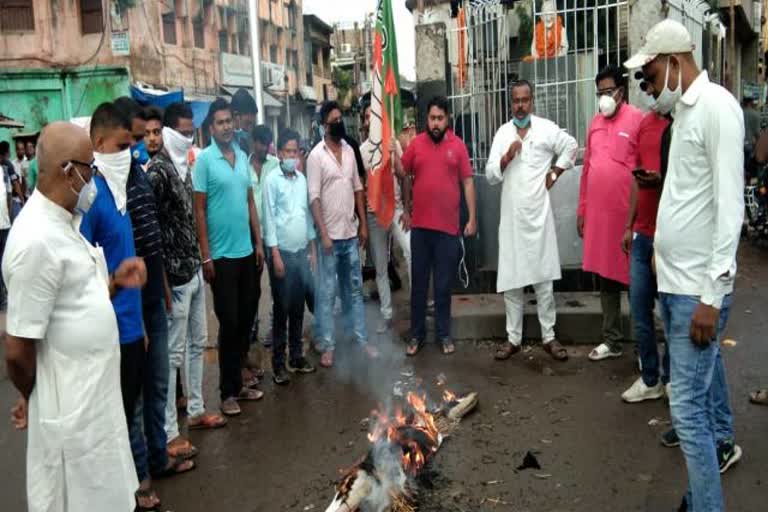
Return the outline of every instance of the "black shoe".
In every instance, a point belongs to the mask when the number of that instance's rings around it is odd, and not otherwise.
[[[687,500],[686,497],[683,497],[680,507],[679,507],[677,512],[687,512],[688,510]]]
[[[291,362],[289,366],[290,370],[295,373],[307,374],[315,372],[316,368],[312,365],[303,357],[298,359]]]
[[[732,441],[723,441],[717,444],[717,453],[719,465],[719,470],[721,474],[725,473],[731,467],[739,461],[742,455],[742,449]]]
[[[674,428],[673,428],[662,434],[660,439],[663,446],[671,448],[677,447],[681,444],[678,436]]]
[[[284,367],[279,367],[273,370],[273,380],[275,384],[280,385],[287,385],[290,381],[290,377],[288,373]]]

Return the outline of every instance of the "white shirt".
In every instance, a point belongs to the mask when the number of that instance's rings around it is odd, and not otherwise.
[[[8,209],[8,197],[11,193],[7,184],[11,182],[5,179],[5,176],[0,176],[0,230],[10,229],[11,225],[10,217]],[[6,174],[6,171],[4,167],[0,165],[0,173]]]
[[[742,226],[744,210],[744,163],[743,148],[745,129],[741,110],[736,100],[727,90],[709,81],[707,73],[703,71],[677,103],[672,127],[673,133],[669,157],[669,166],[659,206],[655,242],[658,288],[660,292],[700,297],[702,303],[720,308],[724,297],[732,292],[736,270],[736,254]]]
[[[514,122],[505,123],[494,137],[486,167],[486,178],[491,185],[502,183],[500,220],[498,233],[499,245],[499,258],[497,278],[497,291],[502,292],[562,278],[554,217],[546,184],[546,178],[556,157],[556,166],[565,170],[573,166],[578,148],[577,141],[552,121],[532,115],[530,127],[522,141]],[[501,173],[501,159],[515,140],[522,142],[522,149]]]
[[[12,163],[18,175],[25,180],[27,179],[30,162],[25,155],[22,160],[16,159],[12,160]]]
[[[376,151],[375,147],[369,138],[360,146],[360,150],[365,170],[369,172],[371,169],[374,161],[376,161],[378,153]],[[395,210],[401,212],[404,210],[402,202],[402,195],[399,181],[393,171],[393,176],[395,191]],[[395,152],[396,158],[402,158],[403,154],[403,151],[399,141],[395,140]],[[367,211],[371,211],[369,206]]]
[[[7,332],[15,337],[32,339],[36,346],[36,378],[28,409],[27,486],[29,512],[70,512],[82,510],[132,511],[135,505],[134,493],[138,484],[130,448],[120,389],[120,355],[117,323],[108,292],[106,263],[102,251],[91,246],[80,234],[72,215],[36,190],[18,217],[9,235],[2,264],[3,274],[8,290]]]

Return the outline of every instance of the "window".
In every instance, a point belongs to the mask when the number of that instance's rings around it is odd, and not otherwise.
[[[102,0],[80,0],[81,30],[83,34],[102,33],[104,26],[102,4]]]
[[[34,31],[34,17],[32,0],[0,0],[0,30],[5,31]]]
[[[250,55],[250,41],[247,32],[241,32],[238,35],[239,39],[240,55]]]
[[[278,62],[278,50],[276,45],[271,45],[270,48],[270,62],[277,64]]]
[[[229,39],[228,34],[225,30],[219,32],[219,50],[222,52],[229,52]]]
[[[197,48],[205,48],[205,26],[203,20],[199,19],[200,20],[194,20],[193,25],[194,46]]]
[[[162,26],[163,36],[165,44],[173,45],[177,45],[176,21],[176,17],[175,12],[170,12],[162,15]]]

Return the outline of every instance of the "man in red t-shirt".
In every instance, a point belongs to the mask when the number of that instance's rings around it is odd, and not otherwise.
[[[632,185],[629,214],[622,245],[624,252],[630,255],[630,284],[629,289],[631,313],[642,367],[642,376],[621,396],[627,403],[634,403],[662,397],[665,391],[665,384],[669,382],[669,358],[665,350],[662,373],[659,367],[659,359],[654,321],[654,307],[657,290],[656,279],[652,268],[653,242],[656,226],[656,218],[662,189],[661,148],[662,135],[669,124],[668,118],[652,110],[643,117],[638,133],[638,146],[640,169],[634,171],[635,179]]]
[[[464,230],[464,236],[472,236],[477,232],[476,215],[476,200],[472,169],[466,147],[461,139],[448,129],[450,113],[446,97],[436,97],[430,101],[427,108],[428,116],[427,131],[414,138],[402,158],[402,166],[405,173],[413,176],[413,187],[411,245],[412,255],[411,338],[407,351],[407,355],[416,355],[426,338],[426,313],[427,293],[430,277],[433,273],[436,328],[436,338],[440,341],[444,355],[456,351],[450,336],[451,288],[458,270],[463,244],[460,232],[460,203],[462,186],[469,211],[469,218]],[[406,185],[404,195],[405,205],[409,204],[409,191]]]

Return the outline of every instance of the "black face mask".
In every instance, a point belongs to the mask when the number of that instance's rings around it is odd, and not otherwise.
[[[428,131],[430,137],[433,141],[433,142],[437,144],[441,142],[445,136],[445,131],[441,131],[439,135],[435,135],[435,133],[431,130]]]
[[[346,134],[345,126],[342,120],[328,125],[328,133],[333,139],[339,140],[343,138]]]

